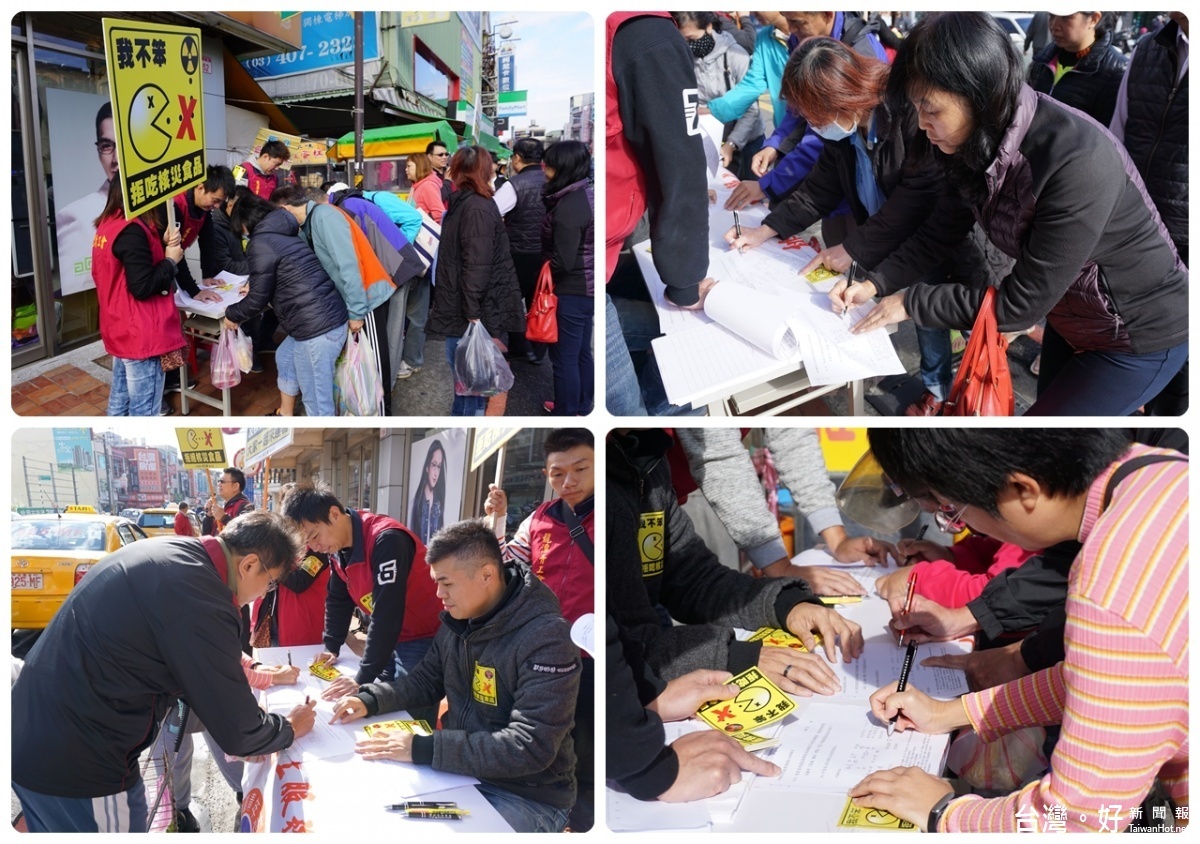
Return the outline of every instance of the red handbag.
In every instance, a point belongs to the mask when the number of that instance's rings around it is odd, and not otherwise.
[[[550,264],[547,260],[540,271],[530,310],[527,315],[525,337],[527,341],[546,343],[556,343],[558,339],[558,331],[556,315],[557,309],[557,298],[553,291],[553,282]]]
[[[1015,407],[1013,387],[1007,356],[1008,343],[998,329],[995,311],[996,288],[989,287],[985,293],[956,377],[942,411],[942,416],[1013,416]]]

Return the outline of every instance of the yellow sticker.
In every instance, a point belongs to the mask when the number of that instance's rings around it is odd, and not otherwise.
[[[338,679],[343,675],[336,669],[324,663],[314,663],[309,666],[310,673],[323,680],[330,681]]]
[[[751,732],[738,732],[730,734],[731,739],[732,738],[748,750],[753,751],[764,750],[776,746],[782,742],[777,738],[770,738]]]
[[[364,610],[369,613],[373,613],[373,594],[369,592],[361,596],[360,603]]]
[[[904,831],[917,831],[917,827],[912,823],[901,819],[882,809],[855,806],[852,798],[849,799],[837,825],[840,828],[847,828]]]
[[[473,695],[476,700],[482,703],[493,706],[497,705],[497,697],[498,687],[495,669],[479,665],[476,661],[472,687]]]
[[[643,578],[662,574],[664,567],[665,543],[665,512],[660,511],[640,514],[638,537]]]
[[[311,576],[316,576],[319,572],[323,564],[319,557],[313,555],[308,555],[301,564],[300,568]]]
[[[697,715],[716,729],[731,735],[762,727],[779,720],[791,713],[795,706],[792,700],[756,667],[752,667],[732,678],[729,682],[739,686],[739,691],[733,700],[710,701],[699,708]]]
[[[858,603],[863,602],[864,596],[846,595],[841,596],[818,596],[819,600],[824,604],[828,606]]]
[[[838,277],[839,273],[834,272],[822,265],[819,266],[807,273],[804,277],[812,283],[819,283],[829,279]]]
[[[379,730],[389,731],[398,731],[407,732],[422,736],[432,736],[433,733],[427,721],[423,720],[394,720],[390,721],[380,722],[364,726],[364,731],[371,737]]]
[[[785,647],[804,652],[809,652],[801,640],[788,631],[781,628],[775,628],[763,627],[750,637],[749,641],[761,641],[763,647]],[[824,638],[819,634],[813,634],[816,645],[822,644]]]

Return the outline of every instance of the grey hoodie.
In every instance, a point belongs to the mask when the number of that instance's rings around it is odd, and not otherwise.
[[[441,771],[470,775],[525,798],[560,809],[570,809],[576,797],[575,754],[570,732],[573,725],[581,662],[554,594],[525,566],[506,566],[507,589],[497,609],[477,620],[455,620],[446,611],[429,652],[409,675],[388,683],[366,684],[358,694],[372,716],[410,707],[436,705],[444,695],[448,701],[448,710],[433,737],[416,737],[413,746],[413,761]]]

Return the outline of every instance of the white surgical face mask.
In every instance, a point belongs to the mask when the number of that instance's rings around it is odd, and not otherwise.
[[[814,133],[826,140],[836,142],[850,137],[857,130],[858,126],[857,120],[849,129],[842,128],[836,121],[824,126],[812,126]]]

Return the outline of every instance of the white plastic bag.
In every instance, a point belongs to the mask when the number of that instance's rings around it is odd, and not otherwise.
[[[337,364],[335,372],[335,385],[341,396],[341,403],[344,415],[359,416],[380,416],[383,397],[383,385],[376,365],[374,351],[364,330],[356,333],[350,331],[345,349]]]
[[[455,394],[461,396],[493,396],[509,391],[514,383],[514,376],[503,354],[493,341],[481,322],[470,322],[466,332],[455,350]]]
[[[253,365],[253,346],[251,341],[239,327],[235,332],[234,345],[235,358],[239,368],[244,373],[250,373]]]

